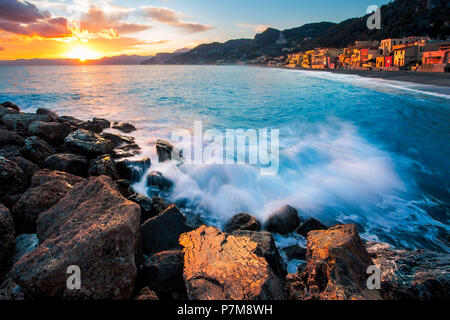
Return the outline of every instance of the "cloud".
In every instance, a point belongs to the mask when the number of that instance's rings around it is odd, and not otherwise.
[[[34,22],[40,19],[50,18],[50,13],[46,11],[42,11],[38,9],[35,5],[26,1],[12,0],[0,0],[0,19],[5,20],[17,22],[26,23]]]
[[[187,22],[181,21],[180,14],[171,9],[162,7],[143,7],[143,15],[147,17],[151,18],[159,22],[179,28],[189,33],[195,33],[200,32],[207,31],[213,28],[212,26],[205,25],[197,23]]]
[[[263,24],[258,25],[250,24],[238,24],[239,27],[248,28],[253,30],[254,31],[258,33],[264,32],[266,29],[270,27],[271,26],[265,25],[261,25]]]
[[[34,36],[38,36],[44,38],[61,38],[66,37],[71,35],[71,31],[67,25],[67,19],[62,17],[54,18],[42,19],[35,22],[24,25],[19,23],[8,21],[4,21],[0,20],[0,29],[12,33],[31,37]]]

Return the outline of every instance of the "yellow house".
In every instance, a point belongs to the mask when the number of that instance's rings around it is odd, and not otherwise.
[[[304,68],[309,69],[311,68],[311,62],[312,64],[311,58],[314,53],[314,50],[309,50],[311,51],[307,51],[303,54],[301,66]]]
[[[292,54],[288,54],[288,58],[287,65],[288,67],[292,67],[293,68],[301,66],[303,54],[301,53],[296,53]]]
[[[381,57],[377,57],[376,60],[376,67],[382,69],[380,68],[384,68],[385,62],[385,57],[383,56],[379,56]]]

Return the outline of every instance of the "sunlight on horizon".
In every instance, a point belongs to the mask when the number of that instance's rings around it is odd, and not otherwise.
[[[67,53],[66,52],[66,57],[72,59],[77,59],[83,62],[87,60],[101,58],[101,54],[84,46],[77,46],[72,49],[72,50]]]

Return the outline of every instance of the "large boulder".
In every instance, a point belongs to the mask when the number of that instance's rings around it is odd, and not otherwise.
[[[379,300],[382,298],[379,290],[368,290],[367,281],[370,275],[367,274],[368,266],[374,265],[360,237],[356,226],[352,224],[346,225],[338,225],[327,230],[313,231],[309,232],[307,240],[307,266],[301,274],[293,275],[289,275],[286,280],[290,299],[297,300],[311,299],[330,300]]]
[[[425,250],[398,250],[391,248],[389,244],[384,243],[368,242],[367,249],[373,261],[381,272],[381,287],[384,299],[403,300],[424,300],[431,301],[436,300],[449,301],[450,297],[450,254],[446,253],[441,253]]]
[[[326,226],[319,221],[313,218],[309,218],[298,228],[297,233],[301,235],[306,238],[308,233],[311,231],[316,230],[324,230],[328,229],[327,226]]]
[[[114,153],[114,158],[118,158],[131,157],[140,153],[141,149],[135,142],[135,138],[133,137],[110,133],[104,133],[100,136],[111,141],[113,145],[114,150],[113,155]]]
[[[11,109],[16,111],[19,112],[21,111],[20,107],[14,103],[10,102],[11,101],[7,101],[0,104],[1,107]]]
[[[14,264],[20,260],[25,254],[32,251],[37,248],[39,244],[39,240],[36,234],[21,234],[15,238],[15,247],[13,259],[13,264]]]
[[[157,171],[151,171],[147,176],[147,186],[154,187],[161,191],[164,190],[170,190],[173,186],[173,182],[162,174],[161,172]]]
[[[102,118],[93,118],[92,121],[93,123],[97,123],[99,125],[104,129],[106,129],[110,128],[111,124],[110,121],[107,120]]]
[[[162,139],[158,139],[156,142],[156,149],[159,161],[159,162],[163,162],[169,160],[174,160],[178,161],[181,160],[181,156],[179,150],[174,147],[171,143],[167,141]]]
[[[28,181],[31,181],[32,176],[39,170],[39,166],[32,162],[22,157],[11,157],[10,160],[15,162],[22,170],[25,174],[27,178]]]
[[[25,174],[22,170],[16,163],[5,158],[0,155],[0,194],[17,194],[22,192],[26,190],[28,185],[27,178]]]
[[[28,129],[28,134],[32,136],[37,136],[43,139],[51,144],[56,146],[62,144],[69,133],[73,131],[73,127],[68,123],[50,122],[34,121],[36,122],[31,123]]]
[[[184,216],[176,206],[172,204],[163,212],[159,215],[146,221],[142,226],[142,242],[144,253],[150,255],[175,248],[179,246],[178,239],[181,234],[191,231],[192,227],[187,224]]]
[[[101,155],[108,154],[112,152],[112,144],[110,140],[107,140],[96,134],[90,131],[80,129],[71,133],[67,136],[65,140],[65,144],[70,148],[76,151],[92,156],[96,156]]]
[[[57,113],[56,112],[49,109],[43,108],[39,108],[36,110],[36,114],[40,115],[44,115],[48,116],[48,118],[52,121],[57,122],[59,117]]]
[[[89,162],[85,156],[79,154],[67,153],[60,153],[52,155],[45,159],[45,166],[51,170],[55,170],[67,172],[79,176],[86,177],[88,173]]]
[[[124,122],[114,122],[112,126],[112,128],[123,132],[126,133],[130,133],[137,130],[135,126],[132,124]]]
[[[20,134],[25,135],[28,133],[28,129],[31,123],[37,121],[49,122],[51,120],[45,115],[39,115],[31,113],[22,113],[18,114],[7,114],[2,117],[2,122],[7,125],[9,129],[13,130]]]
[[[145,196],[135,193],[128,197],[129,200],[134,202],[138,204],[140,206],[141,210],[141,223],[143,223],[147,220],[157,215],[156,210],[155,210],[151,199]]]
[[[66,195],[67,192],[72,189],[74,185],[82,181],[82,178],[67,173],[55,171],[43,170],[36,173],[36,177],[33,175],[30,188],[24,193],[22,195],[12,209],[15,227],[18,234],[27,233],[36,233],[36,222],[39,215],[50,208]]]
[[[300,219],[298,213],[296,209],[288,205],[286,205],[270,215],[265,224],[265,227],[268,231],[277,233],[283,235],[293,232],[298,227],[300,223]]]
[[[24,139],[19,134],[14,131],[9,130],[5,129],[0,129],[0,147],[2,147],[6,145],[12,145],[23,146],[24,144]]]
[[[57,118],[57,121],[62,123],[65,122],[70,124],[76,127],[78,125],[82,123],[83,121],[77,118],[70,116],[61,116]]]
[[[230,233],[237,230],[242,230],[259,231],[261,228],[261,223],[254,217],[247,213],[239,213],[228,220],[224,228],[224,232]]]
[[[4,205],[0,203],[0,282],[2,279],[4,274],[8,269],[14,250],[14,246],[15,232],[13,224],[13,219],[11,214],[9,210]]]
[[[8,108],[0,107],[0,125],[2,122],[1,120],[4,115],[11,114],[18,114],[19,112],[13,109]]]
[[[37,164],[42,167],[44,166],[46,158],[55,153],[55,151],[52,146],[42,139],[36,136],[32,136],[25,139],[25,146],[24,153],[25,157],[29,159]]]
[[[22,257],[20,261],[15,264],[11,272],[12,277],[23,289],[26,294],[36,298],[40,297],[58,299],[130,299],[133,292],[137,271],[135,263],[138,245],[140,212],[139,206],[123,198],[115,187],[111,178],[104,176],[90,178],[74,187],[68,194],[49,210],[39,216],[37,229],[39,238],[42,242],[36,249]],[[79,266],[81,274],[81,290],[71,290],[66,287],[67,276],[67,268],[72,265]]]
[[[94,133],[99,134],[103,132],[103,126],[99,123],[91,121],[85,121],[78,124],[77,125],[78,128],[94,132]]]
[[[145,157],[141,159],[134,159],[132,160],[128,159],[120,160],[116,161],[116,167],[118,171],[121,178],[128,180],[132,182],[138,182],[142,178],[145,173],[151,166],[151,161],[149,157]]]
[[[92,176],[106,175],[110,177],[114,180],[118,180],[120,178],[116,168],[114,160],[112,159],[110,155],[105,155],[98,157],[94,160],[91,161],[89,168],[89,175]]]
[[[0,148],[0,156],[7,158],[16,157],[20,157],[24,155],[24,151],[25,147],[23,146],[10,145],[6,145]]]
[[[184,249],[184,270],[183,274],[189,299],[196,300],[281,300],[286,298],[283,285],[279,278],[274,274],[269,264],[258,249],[258,243],[245,236],[228,235],[213,227],[202,226],[193,231],[180,236],[180,243]]]

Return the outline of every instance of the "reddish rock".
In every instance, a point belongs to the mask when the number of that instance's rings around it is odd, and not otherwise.
[[[0,282],[2,281],[3,275],[7,270],[11,261],[12,255],[14,251],[14,245],[15,233],[12,216],[8,208],[7,209],[4,205],[0,203]]]
[[[28,134],[32,136],[37,136],[43,139],[51,144],[56,146],[62,144],[69,133],[73,131],[73,127],[68,123],[50,122],[34,121],[36,122],[31,123],[28,129]]]
[[[258,231],[261,229],[261,225],[259,221],[254,217],[247,213],[239,213],[231,218],[226,224],[224,228],[224,232],[230,233],[237,230],[243,230]]]
[[[286,205],[270,215],[268,219],[265,224],[265,227],[268,231],[277,233],[283,235],[293,232],[300,224],[300,218],[298,217],[298,213],[296,209],[288,205]]]
[[[11,157],[10,160],[15,162],[22,170],[25,174],[29,182],[30,181],[31,181],[32,176],[39,170],[39,167],[34,163],[22,157]]]
[[[0,195],[9,194],[17,194],[22,192],[26,190],[28,185],[26,176],[22,170],[15,162],[8,160],[0,155]]]
[[[159,300],[158,296],[157,295],[154,291],[152,291],[147,287],[141,289],[134,299],[134,300],[138,301],[155,300]]]
[[[193,231],[180,236],[180,243],[184,248],[184,278],[189,299],[194,300],[277,300],[286,298],[283,284],[274,273],[266,260],[258,249],[258,243],[245,236],[228,235],[213,227],[202,226]]]
[[[14,131],[13,131],[6,129],[0,129],[0,147],[2,147],[6,145],[12,145],[23,146],[24,144],[24,139],[19,134]]]
[[[69,153],[58,153],[51,156],[45,159],[45,163],[46,167],[52,170],[57,170],[67,172],[79,176],[86,177],[88,173],[89,162],[85,156],[77,154]]]
[[[139,231],[140,210],[137,205],[121,196],[110,177],[103,176],[90,178],[74,187],[69,193],[50,209],[40,215],[37,223],[38,235],[43,242],[33,251],[22,257],[20,261],[15,264],[11,272],[13,279],[21,286],[25,293],[33,297],[38,297],[62,299],[130,299],[133,291],[137,272],[135,263],[138,245]],[[70,290],[66,288],[67,268],[70,264],[80,266],[81,274],[81,290]]]

